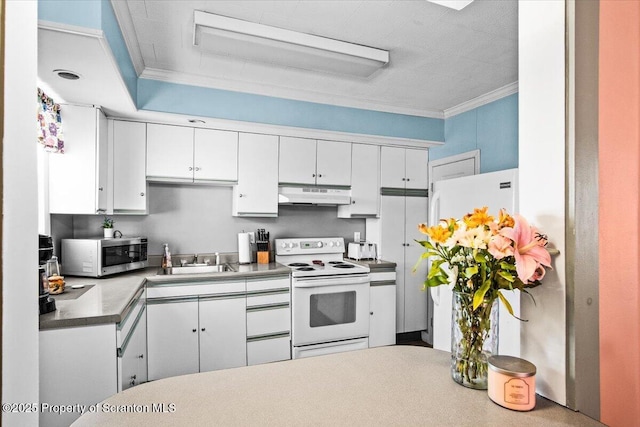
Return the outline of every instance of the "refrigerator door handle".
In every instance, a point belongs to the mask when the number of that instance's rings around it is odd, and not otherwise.
[[[431,201],[429,216],[429,225],[432,226],[436,225],[438,222],[439,205],[441,193],[438,191],[434,191],[430,203]],[[439,306],[440,302],[440,285],[434,288],[430,288],[433,301],[434,304]]]

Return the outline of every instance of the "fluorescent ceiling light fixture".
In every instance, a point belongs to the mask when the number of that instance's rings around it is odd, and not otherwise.
[[[427,0],[427,1],[456,10],[461,10],[468,5],[474,1],[472,0]]]
[[[253,61],[306,70],[363,77],[368,77],[389,62],[389,51],[327,38],[283,29],[194,10],[194,44],[206,52]]]

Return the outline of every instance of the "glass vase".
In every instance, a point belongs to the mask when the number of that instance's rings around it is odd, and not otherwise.
[[[498,352],[498,299],[486,300],[474,312],[473,307],[473,294],[453,292],[451,348],[451,372],[453,380],[466,387],[477,389],[487,389],[488,365],[488,358]]]

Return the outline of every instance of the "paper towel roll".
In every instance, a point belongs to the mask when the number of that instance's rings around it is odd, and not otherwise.
[[[238,255],[240,264],[249,264],[252,262],[251,257],[251,250],[250,233],[238,233]]]

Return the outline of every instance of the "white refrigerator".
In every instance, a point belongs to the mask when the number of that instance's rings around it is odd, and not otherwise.
[[[512,215],[518,211],[518,169],[513,169],[481,174],[439,181],[434,184],[430,205],[429,223],[434,226],[440,219],[455,218],[459,219],[476,208],[487,206],[491,214],[497,215],[500,209],[504,208]],[[433,330],[433,348],[450,352],[451,345],[452,285],[443,285],[429,289],[433,300],[432,320]],[[500,302],[498,331],[499,337],[499,354],[520,357],[520,321],[511,316]],[[520,317],[520,291],[504,291],[504,295],[510,303],[516,316]]]

